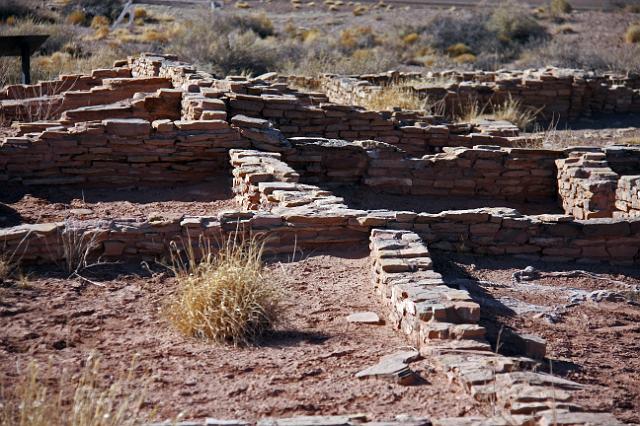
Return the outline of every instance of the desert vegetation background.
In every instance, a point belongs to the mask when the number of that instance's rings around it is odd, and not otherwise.
[[[640,72],[640,7],[625,5],[606,11],[576,11],[567,0],[553,0],[535,8],[517,1],[505,1],[494,7],[479,1],[476,7],[462,8],[387,4],[382,0],[375,4],[336,0],[312,1],[294,0],[222,1],[220,9],[192,8],[172,8],[161,6],[137,5],[131,21],[126,18],[120,26],[112,26],[124,3],[118,0],[0,0],[0,34],[50,34],[49,39],[34,57],[34,80],[48,79],[63,73],[86,72],[96,68],[110,66],[115,59],[147,51],[179,54],[180,58],[220,75],[233,74],[258,74],[269,71],[310,75],[327,72],[354,74],[398,70],[483,69],[518,68],[551,66],[627,72]],[[0,63],[0,85],[17,82],[20,78],[18,58],[1,58]]]

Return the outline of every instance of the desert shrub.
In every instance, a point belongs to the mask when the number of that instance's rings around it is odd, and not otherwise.
[[[496,34],[499,39],[503,42],[507,42],[526,43],[538,39],[544,38],[546,34],[544,27],[537,22],[526,8],[511,2],[506,2],[497,7],[492,14],[487,24],[487,28]]]
[[[413,44],[417,42],[419,38],[419,34],[415,33],[417,32],[412,32],[410,33],[405,35],[402,39],[403,43],[408,45]]]
[[[458,64],[467,64],[475,62],[477,59],[476,55],[475,55],[471,53],[466,53],[457,56],[453,58],[454,59],[452,60]]]
[[[472,8],[451,12],[441,12],[433,16],[418,28],[413,30],[420,34],[423,41],[442,55],[454,57],[448,50],[451,46],[462,45],[469,47],[469,52],[477,56],[475,65],[487,69],[499,67],[503,64],[516,58],[523,52],[540,43],[547,35],[543,27],[532,17],[526,9],[513,3],[506,3],[493,10],[486,8]]]
[[[0,21],[6,21],[8,25],[11,20],[29,18],[36,19],[43,22],[47,22],[52,23],[55,19],[55,15],[44,6],[42,1],[34,0],[0,0]]]
[[[159,31],[155,29],[150,28],[146,28],[143,33],[141,37],[142,41],[149,43],[157,43],[162,44],[168,42],[168,36],[166,32]]]
[[[108,17],[102,16],[94,16],[91,21],[91,28],[98,29],[104,27],[108,27],[110,23],[110,21]]]
[[[140,7],[135,7],[133,15],[134,19],[138,19],[143,20],[148,16],[147,12],[144,8]]]
[[[446,50],[450,57],[456,57],[467,54],[472,54],[472,50],[466,45],[462,43],[458,43],[448,47]]]
[[[313,43],[303,50],[283,58],[284,63],[281,69],[287,73],[294,74],[300,74],[317,76],[323,73],[332,73],[348,75],[355,74],[376,73],[386,71],[397,66],[399,62],[399,51],[378,47],[367,49],[356,49],[351,55],[341,53],[333,44],[321,43]]]
[[[87,18],[87,17],[83,11],[79,10],[74,10],[68,15],[66,20],[68,24],[75,25],[82,25],[86,22]]]
[[[123,4],[122,0],[67,0],[62,10],[65,15],[68,15],[74,11],[81,11],[90,19],[96,16],[105,16],[112,20],[116,19],[118,15],[122,10]]]
[[[338,47],[345,53],[352,53],[357,50],[364,49],[370,49],[376,46],[380,45],[380,43],[371,27],[369,26],[365,26],[361,27],[358,27],[346,29],[340,32],[338,40]]]
[[[551,0],[549,7],[550,12],[551,16],[559,16],[563,14],[571,13],[573,9],[570,3],[566,0]]]
[[[174,249],[173,268],[178,284],[178,291],[167,306],[167,313],[170,320],[179,331],[188,336],[237,345],[253,343],[276,324],[280,316],[279,295],[275,286],[266,279],[262,259],[262,246],[254,240],[240,242],[230,239],[223,243],[218,253],[214,253],[209,243],[201,241],[202,256],[198,259],[190,244],[184,255]]]
[[[640,24],[632,24],[626,30],[624,38],[627,43],[636,43],[640,42]]]
[[[255,74],[259,74],[276,69],[285,59],[287,55],[286,51],[290,46],[283,42],[278,42],[271,37],[260,37],[272,31],[262,19],[254,19],[219,13],[214,14],[205,14],[187,23],[172,35],[167,50],[177,54],[184,60],[189,61],[208,68],[217,73],[224,75],[246,71]],[[290,49],[289,55],[293,54]]]
[[[407,110],[421,110],[425,108],[425,100],[419,98],[415,91],[408,87],[394,84],[382,87],[381,90],[374,92],[374,94],[367,99],[364,106],[370,110],[392,110],[396,108],[399,108]]]
[[[587,40],[552,40],[526,52],[514,65],[519,68],[555,66],[560,67],[604,71],[636,72],[640,71],[640,44],[622,44],[618,46],[608,46],[604,48]]]
[[[78,379],[74,380],[69,378],[67,373],[63,373],[57,391],[53,390],[46,379],[48,375],[35,362],[31,362],[21,373],[13,391],[9,393],[4,390],[0,396],[3,402],[0,406],[0,424],[5,425],[28,426],[66,425],[73,426],[136,426],[145,416],[141,413],[146,392],[144,388],[132,390],[133,366],[130,371],[121,373],[112,385],[103,384],[104,373],[100,368],[100,358],[92,354],[87,361]],[[71,403],[65,403],[67,398]]]

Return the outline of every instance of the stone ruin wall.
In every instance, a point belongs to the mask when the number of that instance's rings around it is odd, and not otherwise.
[[[511,97],[524,105],[540,111],[542,118],[572,120],[601,113],[640,113],[640,76],[607,74],[601,75],[577,70],[551,69],[540,70],[485,72],[481,71],[462,73],[453,71],[427,74],[390,72],[385,74],[342,77],[329,74],[318,79],[294,76],[290,78],[293,84],[322,90],[333,103],[365,106],[368,99],[380,90],[382,86],[398,82],[405,84],[417,95],[432,102],[439,101],[445,115],[454,116],[460,113],[460,107],[476,101],[482,106],[486,105],[490,111],[491,105],[500,104]]]
[[[241,111],[261,116],[274,105],[282,105],[279,111],[308,114],[300,99],[282,92],[282,83],[262,80],[255,83],[238,79],[214,80],[185,66],[166,66],[166,62],[143,57],[142,63],[160,63],[166,77],[181,82],[184,93],[179,106],[181,116],[198,120],[173,120],[109,119],[66,127],[50,128],[41,133],[8,138],[0,148],[0,179],[28,184],[144,184],[158,181],[181,182],[212,178],[228,171],[229,150],[252,148],[271,152],[272,169],[277,170],[285,164],[288,175],[282,176],[261,170],[262,161],[257,162],[258,175],[248,174],[258,185],[237,183],[243,179],[236,170],[248,168],[232,155],[234,186],[240,203],[246,207],[268,206],[273,212],[250,214],[260,223],[276,220],[281,228],[298,238],[297,219],[310,227],[308,245],[325,233],[327,224],[336,225],[327,238],[340,242],[365,241],[372,226],[415,231],[434,248],[488,254],[515,254],[553,260],[606,261],[628,263],[638,261],[638,222],[624,218],[637,215],[638,181],[631,178],[616,179],[617,191],[613,205],[626,207],[610,214],[621,220],[576,220],[569,216],[548,215],[524,216],[510,209],[485,209],[434,214],[375,211],[369,212],[351,209],[329,191],[315,185],[354,183],[371,187],[383,192],[413,194],[488,196],[494,198],[531,200],[555,197],[556,187],[565,202],[580,192],[565,189],[564,181],[579,183],[580,176],[568,177],[564,165],[574,162],[575,155],[570,152],[491,147],[463,148],[445,148],[443,153],[414,158],[385,143],[369,141],[348,144],[342,141],[312,140],[308,138],[287,138],[266,119],[236,115]],[[168,234],[158,237],[164,242],[183,232],[181,220],[172,219]],[[233,87],[244,92],[253,92],[252,98],[238,98],[237,92],[223,93]],[[310,109],[314,115],[344,108],[329,105],[328,109]],[[580,214],[576,208],[568,212],[578,219],[594,217]],[[157,245],[149,254],[159,255],[167,250]],[[558,164],[560,188],[556,184],[554,162]],[[138,223],[130,229],[153,226],[148,223]],[[146,252],[133,248],[128,251],[134,256]],[[68,225],[57,224],[55,235]],[[351,108],[360,115],[371,113]],[[155,65],[147,72],[159,73]],[[255,155],[244,153],[253,162]]]
[[[565,212],[579,219],[584,219],[614,217],[640,217],[640,168],[640,148],[611,147],[602,149],[596,148],[585,148],[573,149],[566,158],[556,160],[558,175],[558,192]]]
[[[157,120],[151,123],[140,119],[107,119],[101,122],[84,123],[70,128],[51,128],[34,136],[10,137],[0,146],[0,181],[20,183],[26,185],[50,185],[67,184],[96,186],[123,185],[152,185],[161,182],[194,182],[228,173],[228,149],[233,148],[250,147],[250,143],[239,135],[226,121],[216,120],[192,122],[186,121]]]
[[[119,220],[24,225],[0,230],[0,237],[5,243],[5,249],[20,253],[24,261],[52,262],[62,260],[62,236],[79,228],[95,234],[95,255],[107,258],[128,257],[139,259],[161,258],[168,255],[171,242],[197,241],[201,237],[220,236],[239,231],[250,232],[267,238],[269,250],[283,252],[329,245],[349,245],[366,242],[372,228],[413,231],[433,249],[496,255],[514,255],[525,258],[555,261],[604,262],[629,264],[640,262],[640,219],[595,219],[583,221],[560,215],[524,216],[510,209],[482,209],[443,212],[436,214],[384,211],[367,211],[351,209],[328,191],[306,184],[298,185],[288,166],[278,159],[281,154],[239,150],[231,152],[234,169],[234,190],[244,205],[250,206],[255,203],[257,190],[260,204],[271,211],[224,213],[210,217],[191,217],[178,214],[150,217],[147,221]],[[269,159],[267,167],[263,166],[265,154]]]
[[[295,150],[283,153],[286,162],[299,172],[304,182],[315,183],[357,183],[384,193],[415,195],[472,196],[519,201],[554,200],[556,196],[555,160],[565,155],[562,151],[513,148],[501,148],[494,146],[477,146],[473,148],[446,147],[443,153],[413,158],[389,145],[370,141],[348,143],[332,140],[320,140],[312,138],[290,138]]]

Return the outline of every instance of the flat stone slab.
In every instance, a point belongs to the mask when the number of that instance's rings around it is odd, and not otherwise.
[[[416,383],[418,379],[417,375],[409,368],[408,363],[419,358],[419,352],[415,351],[403,351],[382,357],[378,363],[355,374],[358,379],[375,378],[379,378],[392,381],[402,385],[411,385]]]
[[[347,321],[351,323],[370,324],[378,325],[382,323],[380,317],[374,312],[356,312],[346,317]]]

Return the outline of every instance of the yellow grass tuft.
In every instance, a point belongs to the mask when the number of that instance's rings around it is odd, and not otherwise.
[[[470,100],[461,106],[459,115],[456,118],[458,122],[470,123],[483,118],[508,121],[515,125],[522,130],[528,129],[535,121],[542,108],[536,109],[529,107],[524,107],[519,100],[513,99],[510,95],[505,101],[497,105],[487,104],[481,107],[477,100]],[[492,112],[485,112],[488,110]]]
[[[540,112],[542,108],[536,109],[529,107],[524,107],[520,101],[509,96],[503,103],[494,108],[492,116],[496,119],[508,121],[516,125],[519,129],[525,130],[531,126]]]
[[[454,58],[463,55],[469,54],[473,54],[471,48],[466,45],[462,43],[457,43],[453,45],[452,45],[447,48],[447,52],[450,56]]]
[[[164,43],[168,42],[168,37],[166,32],[161,32],[157,30],[148,28],[144,30],[144,31],[141,37],[141,41],[152,43]]]
[[[254,342],[277,323],[280,313],[279,294],[275,286],[265,279],[262,261],[262,246],[253,239],[248,241],[240,242],[230,239],[223,243],[218,253],[214,254],[210,244],[201,241],[202,255],[198,261],[194,249],[188,248],[184,256],[180,256],[177,250],[173,250],[173,268],[178,284],[177,294],[170,300],[167,309],[168,317],[175,327],[184,335],[236,345],[244,345]]]
[[[46,383],[39,367],[32,361],[22,373],[12,393],[8,394],[3,389],[2,396],[3,402],[0,406],[0,425],[29,426],[67,425],[80,426],[134,426],[142,420],[141,409],[146,393],[144,389],[129,389],[133,376],[133,365],[128,373],[117,380],[109,387],[101,385],[100,359],[93,355],[88,358],[85,367],[77,381],[71,381],[63,375],[58,392],[53,391]],[[69,403],[65,403],[65,393],[72,393]],[[69,383],[62,383],[67,379]]]
[[[640,24],[633,24],[628,27],[628,28],[625,33],[625,34],[624,38],[626,42],[631,44],[640,42]]]
[[[107,27],[109,26],[110,22],[109,18],[105,16],[94,16],[91,22],[91,28],[96,29]]]
[[[426,102],[415,94],[415,92],[408,87],[397,85],[390,85],[384,87],[366,100],[365,107],[370,110],[392,110],[395,108],[399,108],[407,110],[424,110]]]
[[[406,35],[402,38],[403,43],[407,45],[410,45],[416,43],[419,38],[419,34],[413,32]]]
[[[86,16],[85,13],[80,10],[74,10],[68,15],[67,19],[67,23],[71,24],[72,25],[80,25],[84,24],[86,20]]]
[[[141,20],[143,20],[147,18],[148,17],[148,13],[147,12],[144,8],[140,7],[136,7],[134,11],[134,19]]]

